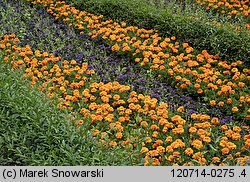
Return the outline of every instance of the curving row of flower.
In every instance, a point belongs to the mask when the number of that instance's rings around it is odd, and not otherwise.
[[[19,39],[13,34],[4,36],[0,43],[0,50],[4,53],[3,60],[6,64],[11,64],[13,69],[20,69],[24,70],[24,77],[31,80],[31,85],[37,85],[42,91],[58,100],[58,107],[62,109],[70,109],[73,115],[81,115],[82,119],[76,121],[79,127],[83,126],[92,131],[93,135],[97,140],[108,148],[116,147],[117,146],[130,148],[133,153],[144,159],[144,165],[248,165],[250,162],[249,152],[250,144],[250,131],[248,126],[242,126],[235,123],[222,125],[217,118],[202,114],[192,114],[190,117],[184,116],[185,108],[180,106],[176,111],[172,112],[168,110],[168,104],[161,102],[154,98],[131,91],[129,86],[120,84],[117,82],[110,82],[106,84],[100,82],[96,82],[94,70],[89,70],[86,62],[80,65],[74,60],[61,60],[60,58],[46,52],[32,51],[29,45],[22,47],[17,46]]]
[[[242,1],[236,0],[196,0],[196,4],[197,3],[206,8],[206,10],[211,10],[216,13],[223,14],[227,15],[229,19],[235,19],[240,16],[242,16],[247,20],[249,19],[250,9],[250,4],[249,0],[240,0]],[[248,23],[244,26],[248,29],[250,29],[250,23]],[[237,27],[237,29],[240,29],[240,27]]]
[[[112,50],[120,54],[125,54],[132,56],[136,62],[147,69],[151,69],[162,79],[168,80],[174,84],[187,94],[204,98],[211,106],[219,108],[227,114],[232,115],[237,119],[245,121],[250,120],[250,98],[249,93],[250,69],[244,67],[243,62],[239,60],[230,63],[226,61],[219,60],[219,56],[215,55],[210,55],[205,49],[201,52],[197,51],[187,43],[180,44],[174,36],[170,38],[163,38],[158,35],[157,30],[149,30],[143,29],[133,26],[126,26],[126,22],[117,23],[110,20],[102,21],[103,15],[98,16],[84,11],[80,11],[62,1],[44,0],[32,0],[32,4],[40,4],[46,7],[46,11],[53,15],[57,19],[67,22],[69,26],[74,26],[79,30],[81,34],[86,33],[94,38],[98,38],[102,39],[108,44],[112,46]]]

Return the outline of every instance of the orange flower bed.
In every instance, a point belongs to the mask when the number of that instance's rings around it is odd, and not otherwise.
[[[205,50],[198,52],[187,43],[180,44],[176,39],[175,36],[163,38],[158,35],[157,30],[152,30],[140,29],[134,26],[126,26],[126,22],[118,23],[111,21],[113,20],[102,21],[103,15],[98,16],[84,11],[80,11],[62,1],[42,0],[37,1],[33,0],[32,4],[41,4],[45,6],[47,11],[53,15],[57,19],[67,22],[69,26],[74,26],[82,32],[79,33],[87,33],[94,38],[98,38],[102,39],[112,46],[112,50],[116,52],[129,55],[133,57],[134,61],[147,69],[151,69],[162,78],[170,79],[178,87],[186,93],[203,97],[205,101],[209,102],[213,101],[210,107],[216,107],[230,115],[233,115],[235,119],[239,119],[245,121],[250,120],[250,100],[249,91],[250,69],[244,67],[243,62],[239,60],[231,63],[225,61],[219,60],[219,56],[215,55],[211,55]]]
[[[247,19],[249,18],[250,12],[250,5],[249,0],[241,0],[243,1],[235,0],[196,0],[196,2],[202,6],[206,6],[206,10],[211,10],[217,13],[228,15],[226,16],[231,19],[241,16],[242,16]],[[237,26],[236,29],[238,30],[244,28],[248,28],[250,33],[250,24],[248,23],[244,25],[246,26],[245,27],[241,27]]]
[[[71,111],[73,115],[82,117],[75,121],[78,126],[90,130],[95,138],[109,149],[117,146],[130,148],[132,152],[145,160],[144,165],[247,165],[250,161],[249,155],[250,141],[250,131],[248,126],[241,126],[234,123],[222,125],[218,122],[218,118],[211,117],[204,114],[192,114],[191,117],[184,118],[185,107],[180,107],[174,112],[168,111],[168,104],[157,100],[148,96],[131,91],[129,86],[120,84],[117,82],[111,82],[106,84],[94,81],[95,75],[93,70],[87,69],[87,64],[78,65],[75,60],[67,61],[46,52],[41,52],[37,50],[33,52],[29,46],[19,47],[15,43],[19,41],[14,34],[9,35],[5,35],[2,41],[0,50],[4,53],[3,60],[6,64],[11,64],[13,69],[21,69],[25,72],[23,76],[31,81],[31,85],[38,85],[40,89],[51,97],[56,98],[59,102],[57,106],[61,109],[67,109]]]

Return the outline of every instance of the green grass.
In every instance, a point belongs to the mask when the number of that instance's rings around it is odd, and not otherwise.
[[[115,149],[106,149],[98,145],[98,144],[93,138],[88,130],[82,129],[81,134],[77,133],[74,125],[70,123],[70,119],[66,119],[69,115],[69,113],[57,109],[45,95],[35,87],[30,87],[29,82],[21,78],[22,71],[18,70],[12,71],[3,62],[1,52],[0,55],[0,138],[0,164],[3,165],[120,165],[135,165],[132,157],[126,150],[117,148]]]

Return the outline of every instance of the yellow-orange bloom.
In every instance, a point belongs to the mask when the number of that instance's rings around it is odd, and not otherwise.
[[[213,163],[219,162],[220,160],[220,158],[218,157],[213,157],[212,160]]]
[[[150,150],[146,147],[142,147],[142,150],[141,148],[140,153],[144,153],[149,151]]]
[[[189,130],[190,133],[194,133],[198,130],[194,127],[190,127]]]
[[[123,136],[124,135],[120,132],[119,132],[115,135],[117,139],[121,139]]]
[[[186,154],[190,156],[193,154],[193,150],[191,148],[187,148],[184,152]]]
[[[172,142],[172,137],[170,136],[168,136],[165,141],[168,142]]]
[[[237,112],[238,112],[238,108],[237,107],[233,107],[232,110],[234,113]]]
[[[215,100],[211,100],[210,103],[211,106],[215,106],[216,105],[216,101]]]
[[[204,148],[203,147],[202,141],[195,139],[197,140],[195,140],[190,144],[193,146],[198,149]]]
[[[230,150],[228,148],[224,148],[220,151],[224,154],[228,154]]]

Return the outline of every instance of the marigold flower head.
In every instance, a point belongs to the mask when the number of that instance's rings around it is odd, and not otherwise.
[[[232,139],[235,140],[240,140],[241,136],[239,133],[233,133],[231,136]]]
[[[224,154],[227,154],[231,151],[229,149],[225,147],[226,148],[224,148],[220,151]]]
[[[201,140],[208,143],[211,142],[211,138],[210,137],[206,137],[206,136]]]
[[[203,92],[203,90],[199,88],[197,91],[198,94],[202,94]]]
[[[116,147],[117,145],[118,144],[114,141],[110,141],[109,146],[112,147]]]
[[[158,136],[158,132],[156,131],[154,131],[152,135],[153,138],[157,138]]]
[[[250,139],[247,139],[245,142],[245,148],[248,148],[246,149],[250,148]]]
[[[164,153],[165,152],[165,148],[161,146],[159,146],[155,149],[160,153]]]
[[[197,140],[195,140],[190,144],[193,146],[198,149],[204,148],[203,147],[202,141],[195,139]]]
[[[185,149],[184,153],[190,156],[193,154],[193,150],[190,148],[186,148],[188,149]]]
[[[144,139],[146,139],[145,143],[147,144],[152,142],[152,141],[151,137],[147,137]]]
[[[121,139],[123,136],[124,135],[120,132],[119,132],[115,135],[117,139]]]
[[[168,136],[165,141],[168,142],[172,142],[172,137],[170,136]]]
[[[235,114],[236,111],[237,113],[239,109],[237,107],[233,107],[232,110]]]
[[[168,156],[167,160],[170,162],[173,162],[174,161],[174,157],[175,156],[172,155]]]
[[[147,128],[148,126],[148,125],[147,121],[143,121],[139,124],[144,128]]]
[[[226,125],[222,125],[221,128],[221,130],[225,131],[228,130],[228,126]]]
[[[95,136],[99,134],[99,129],[98,131],[97,129],[93,131],[93,136]]]
[[[166,148],[166,152],[171,153],[173,152],[173,150],[172,146],[167,146]]]
[[[213,157],[212,160],[213,163],[219,162],[220,160],[220,158],[218,157]]]
[[[181,106],[176,110],[179,112],[184,112],[185,110],[186,109],[182,106]]]
[[[230,98],[227,99],[227,103],[229,106],[232,102],[232,99]]]
[[[149,151],[150,150],[146,147],[142,147],[142,150],[141,148],[140,153],[144,153]]]
[[[194,127],[190,127],[189,130],[190,133],[194,133],[198,130]]]
[[[216,105],[216,101],[215,100],[211,100],[210,103],[211,106],[215,106]]]

